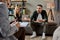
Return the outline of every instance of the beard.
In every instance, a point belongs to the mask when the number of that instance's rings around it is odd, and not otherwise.
[[[37,11],[37,13],[41,13],[43,11]]]

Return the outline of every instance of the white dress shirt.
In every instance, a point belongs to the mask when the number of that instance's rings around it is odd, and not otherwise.
[[[37,18],[37,20],[42,20],[42,16],[40,12]]]

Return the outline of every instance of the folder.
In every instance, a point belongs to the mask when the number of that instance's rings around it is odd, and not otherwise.
[[[20,27],[28,27],[26,26],[30,23],[28,22],[18,22],[20,23]]]

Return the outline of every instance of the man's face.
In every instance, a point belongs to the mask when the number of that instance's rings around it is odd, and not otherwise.
[[[37,12],[40,13],[41,13],[42,9],[42,7],[38,6],[37,7]]]

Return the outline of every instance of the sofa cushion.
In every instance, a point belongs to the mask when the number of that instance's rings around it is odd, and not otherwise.
[[[51,26],[56,26],[58,24],[54,22],[48,22],[48,24],[46,25]]]

